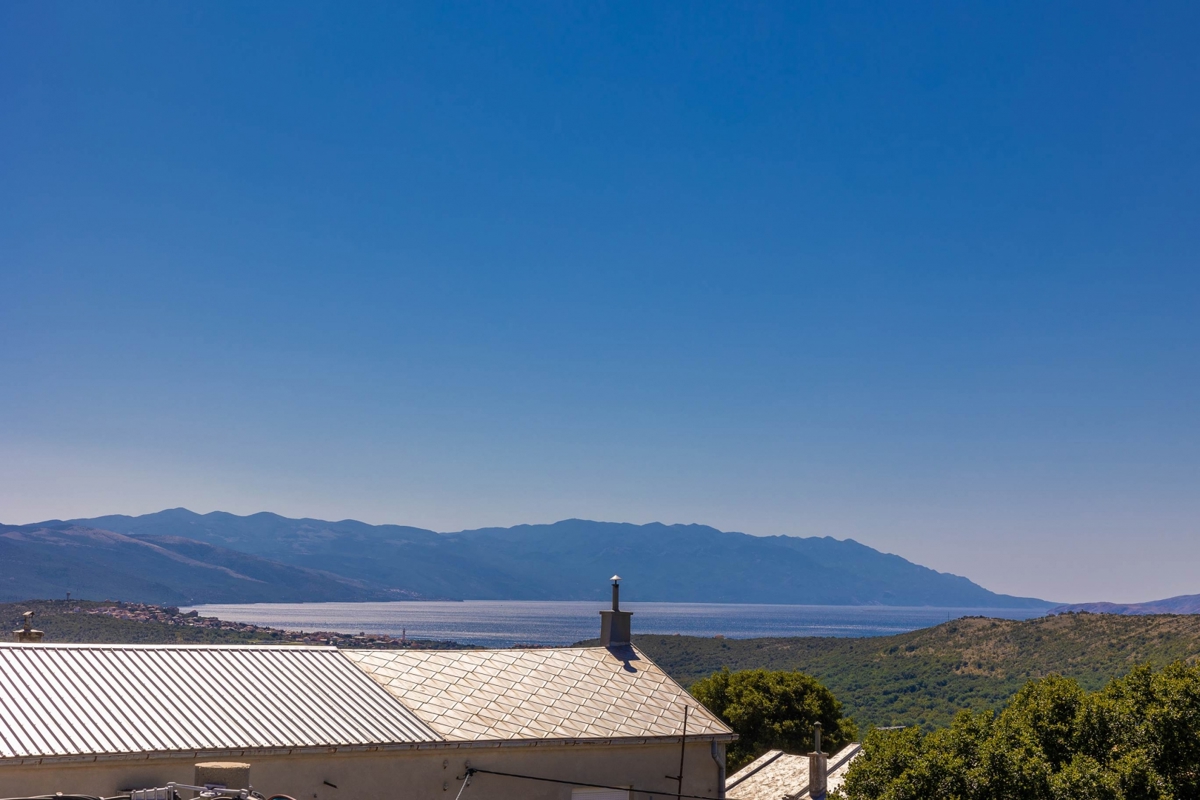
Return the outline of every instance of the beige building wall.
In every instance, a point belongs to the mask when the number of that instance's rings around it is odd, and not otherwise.
[[[109,796],[131,789],[165,785],[169,781],[192,783],[194,761],[233,760],[251,763],[251,782],[263,795],[284,794],[303,800],[455,800],[468,762],[475,768],[604,785],[631,786],[674,794],[678,784],[665,776],[678,774],[680,747],[678,741],[635,744],[593,744],[475,747],[271,756],[208,756],[200,758],[7,766],[0,766],[0,797],[69,793]],[[569,800],[572,786],[477,774],[462,795],[462,800]],[[683,794],[717,798],[719,771],[707,740],[686,745]],[[634,800],[652,800],[650,795],[637,793]],[[724,745],[718,745],[719,758],[724,759]]]

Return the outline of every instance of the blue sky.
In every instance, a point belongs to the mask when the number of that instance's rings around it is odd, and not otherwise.
[[[748,533],[846,536],[1002,591],[1066,600],[1136,600],[1200,591],[1200,313],[1200,52],[1198,4],[405,4],[63,3],[0,6],[0,521],[15,522],[185,507],[406,523],[442,530],[569,518],[704,523]]]

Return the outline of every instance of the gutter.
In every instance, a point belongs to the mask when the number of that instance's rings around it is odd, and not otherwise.
[[[679,736],[597,739],[495,740],[473,741],[436,741],[376,744],[202,750],[33,756],[9,758],[0,758],[0,768],[52,764],[115,762],[136,762],[177,759],[201,759],[353,753],[491,749],[514,748],[596,746],[626,746],[650,744],[674,744],[679,742]],[[688,743],[711,742],[713,746],[734,740],[734,734],[706,734],[686,737]]]

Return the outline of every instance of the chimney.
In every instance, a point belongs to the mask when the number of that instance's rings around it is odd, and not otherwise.
[[[616,575],[611,577],[612,585],[612,609],[599,612],[601,616],[601,646],[610,647],[629,645],[631,641],[631,620],[632,612],[621,611],[619,607],[619,588],[620,576]]]
[[[821,752],[821,723],[817,722],[814,726],[814,749],[809,755],[809,795],[812,800],[825,800],[827,793],[827,755]]]
[[[23,613],[24,621],[23,628],[13,632],[17,642],[22,643],[34,643],[41,642],[44,636],[44,632],[39,630],[32,629],[31,622],[34,611],[28,611]]]

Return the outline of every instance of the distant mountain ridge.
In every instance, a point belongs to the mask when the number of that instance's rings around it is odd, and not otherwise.
[[[1067,604],[1054,607],[1047,613],[1056,614],[1078,612],[1084,612],[1100,614],[1133,615],[1181,614],[1200,614],[1200,594],[1177,596],[1160,600],[1138,603],[1122,604],[1106,602]]]
[[[413,599],[604,600],[608,576],[616,572],[627,578],[627,598],[646,601],[1026,608],[1048,608],[1046,601],[992,593],[963,577],[937,572],[855,542],[830,538],[758,537],[696,525],[633,524],[569,520],[548,524],[442,533],[406,526],[287,518],[266,512],[247,516],[173,509],[135,517],[119,515],[0,528],[0,565],[7,554],[23,565],[17,571],[0,566],[0,598],[54,597],[81,584],[89,586],[86,596],[168,603]],[[86,568],[90,562],[115,568],[112,580]]]
[[[179,605],[202,602],[282,602],[408,599],[412,596],[370,588],[359,582],[316,570],[293,567],[253,555],[178,536],[162,535],[133,536],[66,522],[53,522],[22,526],[0,526],[0,599],[62,598],[68,590],[75,598],[125,600]]]

